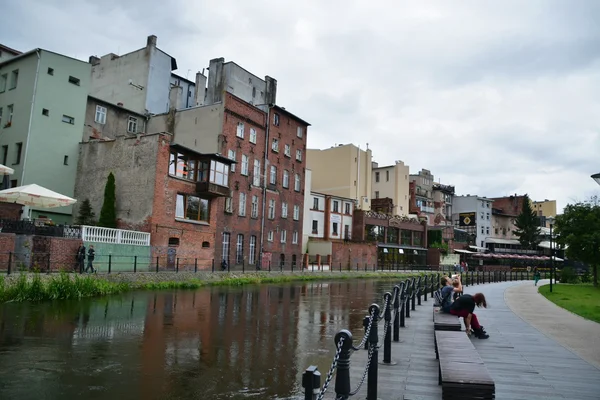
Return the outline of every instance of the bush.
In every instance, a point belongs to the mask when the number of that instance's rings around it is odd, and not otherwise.
[[[580,276],[581,282],[584,283],[591,283],[592,281],[592,277],[590,273],[589,269],[587,269],[583,271],[583,272]]]
[[[571,267],[565,267],[559,272],[561,273],[557,273],[557,279],[559,279],[561,283],[574,284],[580,283],[579,282],[579,277]]]

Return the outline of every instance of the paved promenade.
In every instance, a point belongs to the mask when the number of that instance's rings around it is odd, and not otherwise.
[[[587,320],[571,315],[574,319],[565,316],[561,308],[558,312],[555,306],[532,289],[533,283],[529,282],[508,282],[465,287],[465,293],[484,292],[491,308],[477,310],[477,314],[491,337],[486,340],[472,339],[496,384],[496,398],[500,400],[538,400],[547,399],[600,400],[600,369],[593,365],[594,357],[598,350],[598,324],[589,325]],[[431,299],[411,313],[405,328],[401,328],[400,335],[401,342],[392,344],[392,359],[399,364],[391,366],[379,365],[379,398],[385,400],[418,400],[441,399],[441,387],[437,385],[438,373],[438,363],[435,357],[433,340],[432,303]],[[360,380],[366,361],[366,351],[362,350],[353,354],[351,361],[351,384],[354,389]],[[366,398],[366,381],[355,398]],[[333,382],[325,398],[333,398]],[[589,353],[584,359],[572,351]],[[378,360],[382,361],[383,351],[381,347]],[[587,331],[588,339],[582,334]]]

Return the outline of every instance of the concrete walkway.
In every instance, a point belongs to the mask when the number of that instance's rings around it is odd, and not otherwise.
[[[525,321],[533,326],[545,335],[550,337],[588,362],[600,369],[600,324],[583,318],[560,307],[548,300],[538,292],[538,287],[550,281],[540,281],[537,288],[530,282],[508,288],[505,292],[505,302],[512,311]],[[600,399],[600,387],[598,397]]]

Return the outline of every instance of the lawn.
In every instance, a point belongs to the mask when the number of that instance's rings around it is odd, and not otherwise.
[[[549,293],[550,285],[545,285],[540,287],[539,292],[551,301],[561,307],[566,309],[587,319],[600,323],[600,288],[595,288],[590,284],[580,284],[576,285],[564,284],[553,285],[553,292]]]

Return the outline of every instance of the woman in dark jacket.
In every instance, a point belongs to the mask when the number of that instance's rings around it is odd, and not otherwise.
[[[473,332],[476,337],[480,339],[486,339],[490,337],[484,330],[482,326],[480,325],[476,315],[474,312],[475,306],[487,308],[487,305],[485,297],[482,293],[477,293],[473,296],[466,294],[459,297],[453,302],[450,308],[450,313],[463,318],[468,335],[472,326]]]

